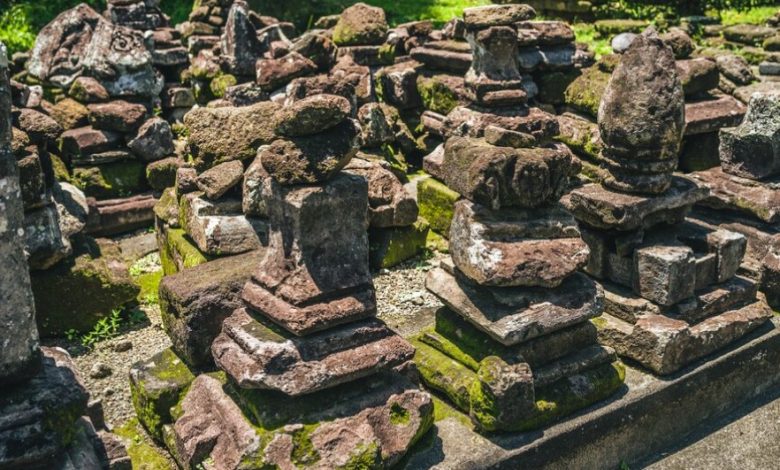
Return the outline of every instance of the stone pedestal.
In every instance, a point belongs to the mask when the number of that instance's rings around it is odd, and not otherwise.
[[[676,162],[682,128],[680,119],[682,115],[681,87],[674,68],[663,67],[673,54],[658,38],[652,30],[648,30],[632,43],[615,72],[600,107],[599,126],[606,145],[602,153],[607,159],[606,169],[613,176],[602,185],[592,184],[576,189],[564,199],[564,204],[577,219],[592,255],[584,270],[603,284],[605,292],[605,314],[593,321],[599,328],[599,338],[605,344],[657,374],[670,374],[730,344],[766,323],[771,318],[771,311],[752,280],[737,275],[746,250],[746,238],[738,233],[688,221],[686,217],[694,204],[707,199],[710,191],[692,181],[672,174],[673,166],[667,167],[664,162]],[[653,88],[662,86],[655,97],[641,90],[629,77],[654,77],[644,85]],[[618,147],[624,161],[617,170],[610,162]],[[647,121],[652,132],[637,127]],[[624,170],[630,167],[636,178],[628,177]]]
[[[623,367],[612,349],[597,345],[596,328],[588,321],[603,312],[603,293],[599,285],[577,271],[587,263],[590,252],[573,219],[557,202],[581,167],[566,146],[549,143],[559,129],[555,118],[536,108],[504,106],[526,101],[517,61],[517,22],[534,15],[527,5],[506,5],[467,9],[463,14],[475,61],[466,77],[467,86],[475,92],[475,105],[455,108],[443,121],[445,141],[437,167],[440,178],[464,198],[455,203],[449,234],[451,257],[427,274],[426,287],[447,306],[436,313],[436,325],[415,336],[416,361],[424,383],[445,396],[483,432],[530,430],[610,396],[623,382]],[[556,402],[554,407],[545,406],[548,401]]]
[[[244,193],[243,207],[268,217],[268,247],[241,290],[241,305],[223,319],[209,351],[220,372],[194,376],[171,350],[133,368],[133,394],[139,419],[185,469],[208,462],[219,468],[385,468],[396,464],[433,424],[433,400],[410,381],[414,348],[376,318],[376,296],[368,265],[369,186],[364,176],[340,171],[356,153],[356,134],[361,130],[347,115],[337,96],[317,95],[281,109],[273,118],[280,138],[261,148],[250,172],[257,173],[252,190]],[[193,340],[182,328],[172,329],[176,349]],[[213,336],[212,326],[199,340]],[[293,147],[294,152],[276,151]],[[198,364],[209,362],[200,356]]]

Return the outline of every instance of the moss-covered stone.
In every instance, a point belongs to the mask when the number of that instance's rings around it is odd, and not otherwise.
[[[155,440],[163,442],[163,425],[172,423],[171,409],[179,402],[195,377],[184,362],[180,360],[169,347],[148,360],[134,364],[130,371],[130,385],[132,402],[139,421]]]
[[[611,74],[602,70],[598,65],[584,70],[581,75],[569,84],[564,93],[564,98],[565,104],[576,110],[586,113],[596,119],[599,105],[603,94],[609,81]]]
[[[429,224],[423,219],[419,218],[412,226],[374,229],[369,230],[369,261],[372,268],[388,268],[413,258],[424,251],[429,230]]]
[[[137,299],[140,303],[157,303],[159,299],[158,296],[158,288],[164,274],[162,270],[160,270],[153,272],[141,274],[134,279],[140,290]]]
[[[628,19],[607,19],[596,21],[594,25],[597,32],[603,37],[608,37],[627,32],[640,33],[649,26],[648,21]]]
[[[431,229],[446,238],[450,237],[449,236],[450,225],[453,217],[455,202],[459,199],[460,195],[439,181],[432,178],[425,178],[418,181],[418,197],[419,215],[425,219],[429,224]]]
[[[537,96],[537,100],[542,103],[557,105],[564,104],[565,100],[565,91],[570,85],[580,74],[579,70],[572,70],[570,71],[544,73],[535,79],[539,89],[539,93]]]
[[[53,171],[56,180],[71,183],[72,179],[71,175],[66,165],[61,158],[57,155],[49,153]]]
[[[148,188],[145,175],[145,166],[141,161],[130,160],[89,167],[78,167],[73,170],[73,181],[75,185],[84,191],[85,195],[102,199],[124,197],[142,192]]]
[[[423,103],[425,109],[446,115],[454,109],[459,103],[459,95],[451,77],[440,75],[432,76],[419,76],[417,79],[417,89]]]
[[[209,87],[212,94],[215,98],[223,98],[227,89],[228,88],[237,84],[238,82],[235,76],[228,74],[222,74],[217,76],[210,82]]]
[[[161,264],[165,275],[171,275],[181,270],[199,265],[210,260],[209,256],[201,252],[197,247],[187,236],[185,230],[178,228],[166,228],[164,233],[160,251]]]
[[[151,163],[146,166],[146,180],[154,191],[162,191],[167,188],[171,187],[175,184],[176,172],[180,165],[180,161],[175,157],[169,157]]]
[[[615,392],[623,384],[625,377],[625,367],[618,361],[593,368],[573,376],[564,378],[548,386],[534,390],[535,396],[535,408],[524,414],[522,419],[512,422],[499,421],[497,418],[502,410],[496,407],[496,401],[486,385],[491,383],[495,378],[490,375],[497,367],[489,367],[494,362],[504,363],[503,359],[487,355],[480,362],[476,372],[471,368],[475,365],[472,358],[466,358],[471,367],[428,345],[418,337],[411,340],[416,348],[415,363],[426,386],[441,392],[460,410],[468,414],[481,431],[526,431],[539,428],[553,421],[606,398]]]
[[[127,450],[129,456],[134,470],[175,470],[176,466],[154,446],[147,442],[137,419],[133,418],[121,426],[114,429],[113,433],[120,437]]]
[[[449,243],[447,239],[433,231],[429,230],[426,237],[426,249],[442,253],[449,253]]]
[[[112,310],[120,309],[127,304],[135,301],[140,290],[130,277],[127,266],[116,243],[106,239],[94,239],[87,237],[79,237],[73,240],[74,255],[45,271],[31,271],[31,280],[36,309],[36,319],[42,336],[59,336],[72,329],[82,332],[90,331],[97,321],[111,314]]]

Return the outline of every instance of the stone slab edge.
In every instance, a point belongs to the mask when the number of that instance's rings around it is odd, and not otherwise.
[[[770,323],[749,335],[714,360],[697,363],[674,375],[661,379],[631,367],[627,368],[626,386],[612,400],[598,404],[588,410],[539,431],[482,437],[451,418],[436,424],[434,445],[417,451],[406,460],[406,468],[491,469],[532,468],[536,469],[617,468],[624,462],[631,466],[677,444],[707,422],[721,418],[741,405],[780,385],[780,317],[774,317]],[[446,452],[447,449],[468,449],[468,452]]]

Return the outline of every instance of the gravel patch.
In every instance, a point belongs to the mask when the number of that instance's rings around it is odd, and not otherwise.
[[[425,289],[425,279],[429,270],[438,265],[439,261],[447,255],[435,253],[431,257],[424,259],[413,259],[390,269],[384,269],[374,275],[374,282],[376,290],[378,310],[378,317],[386,322],[392,327],[397,327],[412,321],[418,317],[422,311],[432,310],[441,307],[442,303],[432,294]]]
[[[106,421],[109,426],[119,426],[135,415],[130,397],[129,370],[134,363],[147,359],[158,352],[170,346],[170,341],[162,326],[159,306],[155,304],[148,304],[138,307],[131,316],[139,322],[132,325],[125,324],[115,338],[99,342],[91,349],[84,348],[78,339],[69,340],[63,338],[44,340],[45,345],[62,347],[72,355],[82,381],[90,393],[92,399],[98,399],[102,401]]]

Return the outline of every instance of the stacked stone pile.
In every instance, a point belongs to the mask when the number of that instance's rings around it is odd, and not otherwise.
[[[258,468],[266,465],[331,468],[361,465],[371,469],[395,465],[432,424],[433,410],[430,396],[416,389],[400,372],[409,368],[414,348],[375,318],[376,298],[368,266],[369,185],[363,177],[343,171],[358,150],[361,128],[349,115],[349,101],[335,95],[317,95],[279,110],[274,118],[276,139],[260,147],[251,170],[254,184],[244,195],[244,212],[262,211],[268,218],[268,246],[241,290],[241,304],[222,322],[210,348],[214,363],[223,373],[194,375],[168,350],[131,370],[134,402],[141,421],[153,435],[165,442],[180,465],[188,469],[208,460],[220,468]],[[179,346],[193,343],[173,337],[174,346],[190,365],[193,351]],[[197,177],[200,184],[209,170]],[[208,198],[208,187],[199,184]]]
[[[777,211],[780,203],[780,187],[777,180],[780,154],[780,94],[769,94],[755,93],[751,99],[746,118],[739,127],[721,129],[720,166],[709,170],[693,173],[692,177],[700,184],[710,189],[710,196],[699,203],[696,218],[714,225],[738,232],[747,237],[747,271],[750,276],[761,283],[761,290],[765,293],[770,304],[776,309],[780,306],[780,254],[780,218]]]
[[[577,271],[587,263],[589,253],[573,219],[557,202],[568,189],[570,178],[578,173],[579,165],[565,146],[548,143],[556,131],[555,118],[525,104],[528,98],[517,63],[517,24],[528,13],[525,5],[508,5],[465,9],[464,15],[466,34],[475,56],[465,80],[475,104],[455,110],[444,120],[449,132],[438,171],[448,185],[464,197],[456,203],[449,236],[451,257],[429,273],[425,286],[447,306],[436,313],[436,325],[416,337],[417,361],[424,384],[443,393],[483,431],[512,431],[532,429],[607,397],[622,385],[624,371],[613,350],[596,344],[596,328],[588,321],[602,313],[603,293],[597,284]],[[555,402],[551,408],[540,405],[545,402]]]
[[[155,60],[140,31],[112,23],[85,5],[80,5],[59,15],[41,31],[26,66],[26,72],[19,77],[29,83],[40,83],[44,98],[40,106],[59,125],[61,132],[56,139],[58,179],[70,181],[91,198],[88,232],[103,235],[118,233],[149,225],[153,219],[151,209],[155,202],[147,177],[147,165],[174,154],[173,136],[169,124],[155,115],[159,107],[159,95],[163,85],[163,76],[155,67]],[[131,25],[137,24],[123,17]]]
[[[160,97],[160,104],[164,117],[170,122],[180,121],[183,116],[194,104],[194,98],[191,91],[188,87],[184,87],[180,81],[182,71],[189,66],[188,50],[183,46],[181,39],[181,33],[170,25],[170,19],[161,11],[157,0],[110,0],[104,16],[110,19],[114,24],[128,27],[143,32],[146,45],[151,52],[153,65],[164,77],[165,84]]]
[[[117,438],[105,429],[99,403],[89,401],[89,394],[80,381],[70,356],[60,348],[40,348],[33,295],[25,252],[29,243],[29,231],[34,230],[25,219],[26,188],[29,184],[20,181],[19,165],[12,144],[11,110],[13,97],[9,83],[8,64],[5,46],[0,42],[0,170],[0,250],[0,258],[3,268],[0,272],[0,322],[3,326],[0,339],[3,345],[3,353],[0,359],[0,385],[3,391],[0,401],[0,467],[10,469],[48,468],[55,469],[130,469],[130,461],[124,448]],[[57,217],[55,208],[50,216]],[[21,167],[29,174],[29,168]]]
[[[716,24],[707,26],[703,29],[704,42],[709,45],[741,51],[744,57],[748,58],[751,64],[758,66],[759,73],[764,79],[775,80],[780,74],[780,27],[777,21],[777,14],[765,24],[740,24],[725,26]]]
[[[602,184],[590,184],[572,191],[565,200],[566,207],[577,219],[591,253],[585,272],[601,281],[605,291],[605,313],[597,323],[601,340],[616,349],[620,355],[633,359],[658,374],[669,374],[735,341],[766,323],[772,314],[764,299],[756,295],[757,283],[737,274],[745,252],[746,238],[738,233],[706,226],[684,219],[691,207],[708,196],[708,191],[686,178],[673,175],[685,123],[684,89],[674,64],[673,51],[651,28],[634,40],[612,75],[599,108],[599,130],[603,143],[602,156],[608,174]]]
[[[96,235],[101,229],[109,230],[124,223],[124,217],[98,211],[109,206],[98,203],[72,184],[61,179],[70,179],[65,171],[57,144],[63,132],[73,121],[73,115],[68,112],[78,105],[72,100],[64,99],[54,105],[44,99],[42,87],[25,85],[11,80],[11,145],[20,177],[24,215],[25,250],[31,274],[33,292],[38,314],[39,329],[44,336],[61,335],[69,330],[88,331],[96,321],[112,311],[135,299],[138,289],[132,282],[127,272],[127,265],[116,244],[104,239],[96,240],[86,234]],[[70,293],[81,290],[88,286],[94,290],[87,301]],[[82,117],[86,122],[88,112],[85,107]]]

